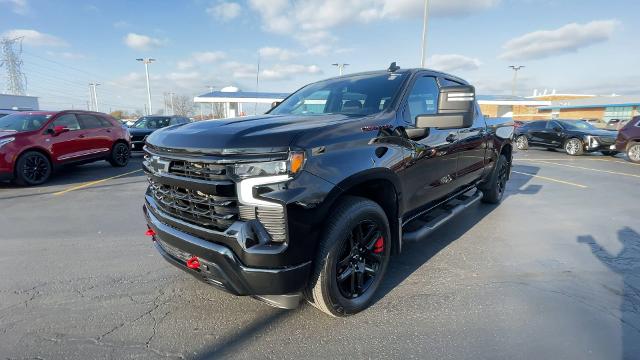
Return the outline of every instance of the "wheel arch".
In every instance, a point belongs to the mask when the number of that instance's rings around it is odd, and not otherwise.
[[[386,168],[378,168],[376,169],[370,169],[353,175],[345,179],[338,184],[327,198],[329,209],[334,208],[344,196],[356,196],[369,199],[377,203],[385,211],[389,223],[392,240],[392,254],[398,254],[401,250],[401,239],[400,230],[401,224],[399,219],[402,213],[402,196],[400,179],[397,174]]]
[[[13,171],[15,176],[16,166],[16,165],[21,156],[23,156],[25,153],[33,151],[38,152],[45,156],[50,163],[53,168],[55,165],[53,159],[50,154],[47,150],[40,147],[34,146],[36,147],[30,147],[22,150],[15,156],[14,161],[14,167]]]

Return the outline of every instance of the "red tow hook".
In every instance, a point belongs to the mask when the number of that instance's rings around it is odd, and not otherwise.
[[[378,254],[382,253],[384,250],[384,239],[382,236],[378,238],[374,244],[373,251],[373,253]]]
[[[155,236],[156,234],[154,230],[150,228],[145,232],[146,237],[147,236],[148,236],[152,237],[155,242]]]
[[[187,267],[191,269],[197,270],[200,268],[200,264],[199,260],[196,256],[192,256],[194,257],[189,258],[186,262]]]

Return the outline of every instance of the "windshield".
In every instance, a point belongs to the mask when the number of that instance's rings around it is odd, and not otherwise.
[[[40,129],[46,122],[50,117],[50,115],[20,114],[11,114],[0,118],[0,130],[8,130],[12,131],[21,132],[32,131]]]
[[[273,114],[289,114],[306,115],[329,114],[364,115],[375,114],[387,109],[396,97],[403,82],[407,75],[400,73],[389,73],[391,74],[363,75],[326,80],[306,86],[289,97],[268,113]]]
[[[584,121],[558,121],[565,129],[572,130],[596,130],[597,128],[589,123]]]
[[[157,129],[165,127],[169,125],[171,117],[142,117],[132,125],[133,128],[138,128]]]

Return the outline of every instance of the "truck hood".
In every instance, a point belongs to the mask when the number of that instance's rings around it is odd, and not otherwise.
[[[147,143],[157,147],[196,150],[207,152],[216,152],[232,149],[257,149],[279,151],[283,148],[291,146],[296,137],[306,131],[320,131],[346,122],[359,121],[362,117],[353,117],[337,114],[304,116],[294,115],[266,115],[228,119],[210,120],[168,127],[154,132],[147,139]]]

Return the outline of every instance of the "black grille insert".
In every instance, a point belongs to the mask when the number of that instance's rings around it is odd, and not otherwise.
[[[238,218],[238,206],[236,197],[219,196],[203,193],[199,191],[182,188],[177,186],[161,184],[150,179],[149,191],[160,209],[174,216],[191,223],[201,226],[221,231],[225,230]]]

